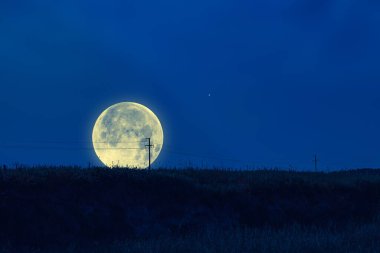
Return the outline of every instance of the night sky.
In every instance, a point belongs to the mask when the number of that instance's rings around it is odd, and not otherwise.
[[[156,165],[182,167],[189,163],[201,166],[272,167],[313,169],[313,154],[318,154],[321,169],[325,170],[380,166],[380,2],[376,0],[205,0],[180,1],[122,0],[98,1],[82,0],[28,1],[0,0],[0,163],[45,164],[61,165],[72,164],[85,165],[89,164],[101,165],[91,148],[91,132],[98,115],[109,106],[118,102],[131,101],[146,105],[160,118],[165,134],[165,145]]]

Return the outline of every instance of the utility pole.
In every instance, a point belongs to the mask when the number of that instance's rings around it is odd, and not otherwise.
[[[318,166],[318,159],[316,154],[315,154],[313,162],[314,162],[314,166],[315,172],[317,172]]]
[[[151,149],[154,145],[151,144],[151,138],[146,138],[148,142],[148,143],[149,144],[144,146],[148,148],[148,152],[149,154],[148,153],[149,159],[148,157],[149,161],[149,170],[151,170]]]

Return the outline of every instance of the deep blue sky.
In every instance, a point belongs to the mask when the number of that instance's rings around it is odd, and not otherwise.
[[[115,103],[125,101],[139,102],[151,108],[161,118],[165,133],[165,145],[159,164],[181,165],[190,160],[196,163],[202,160],[209,165],[261,166],[310,169],[314,152],[319,154],[321,168],[328,169],[363,167],[380,167],[380,4],[377,0],[203,0],[182,1],[120,0],[97,1],[83,0],[28,1],[0,0],[0,110],[1,114],[0,139],[0,163],[51,164],[99,164],[90,146],[92,125],[102,110]],[[178,153],[236,159],[236,161],[185,156]]]

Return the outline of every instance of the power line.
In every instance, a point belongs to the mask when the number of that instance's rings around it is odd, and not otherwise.
[[[39,146],[19,145],[0,145],[0,148],[11,149],[47,149],[62,150],[60,149],[67,150],[92,150],[94,147],[75,147],[53,146]],[[174,154],[204,158],[214,159],[229,160],[234,161],[238,161],[240,160],[230,158],[226,158],[221,156],[215,155],[211,155],[197,154],[185,152],[174,151],[170,151],[170,147],[167,151],[168,152]],[[155,146],[151,144],[151,140],[148,140],[151,138],[147,138],[148,144],[143,147],[95,147],[98,150],[142,150],[149,146],[151,150],[151,148]],[[155,144],[158,145],[163,145],[161,144]]]
[[[84,150],[93,150],[94,147],[71,147],[67,146],[68,147],[62,146],[43,146],[21,145],[0,145],[0,149],[20,149],[43,150],[63,150],[67,151]],[[178,155],[189,157],[196,157],[206,159],[229,161],[245,163],[253,163],[249,161],[238,160],[240,159],[226,158],[225,156],[212,154],[205,154],[193,153],[177,151],[171,148],[166,148],[165,152],[173,154]],[[147,141],[131,142],[114,142],[118,144],[129,143],[149,143],[141,147],[95,147],[96,151],[97,150],[143,150],[148,148],[149,156],[149,163],[151,166],[151,158],[152,152],[151,150],[154,145],[151,143],[151,139],[147,138]],[[97,142],[100,143],[108,143],[106,142]],[[162,143],[155,145],[163,145]],[[50,142],[53,143],[58,143],[56,142]]]
[[[20,142],[14,142],[12,143],[23,144],[36,144],[34,143],[41,144],[47,143],[60,144],[68,144],[85,143],[114,143],[121,144],[140,143],[144,143],[147,141],[130,141],[126,142],[114,141],[95,142],[91,141],[22,141]],[[3,141],[3,143],[8,143],[5,141]]]
[[[61,149],[80,150],[92,150],[95,148],[93,147],[54,147],[50,146],[40,147],[33,146],[35,147],[25,146],[9,146],[1,145],[0,148],[11,149],[57,149],[57,150]],[[98,147],[95,149],[100,150],[115,150],[113,149],[119,150],[117,149],[126,150],[141,150],[145,148],[124,147],[126,148],[120,147],[112,147],[98,148]]]
[[[241,160],[239,160],[231,158],[227,158],[219,156],[211,155],[213,156],[208,155],[196,154],[187,153],[174,151],[166,151],[169,153],[185,156],[197,157],[202,158],[209,159],[226,160],[238,162],[241,162]]]

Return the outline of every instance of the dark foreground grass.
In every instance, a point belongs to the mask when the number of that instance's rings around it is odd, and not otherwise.
[[[289,226],[279,229],[268,228],[254,229],[237,229],[221,230],[216,228],[210,229],[206,229],[196,234],[181,236],[172,235],[167,236],[132,240],[128,239],[121,241],[110,243],[90,243],[86,245],[71,244],[58,249],[54,249],[18,248],[3,247],[0,253],[16,252],[21,253],[37,252],[42,253],[176,253],[180,252],[219,253],[240,253],[245,252],[268,253],[277,253],[281,252],[292,253],[316,253],[320,252],[331,253],[378,253],[380,248],[380,222],[374,222],[370,224],[364,224],[357,226],[348,226],[344,229],[308,227],[304,227],[297,225]]]
[[[149,171],[92,169],[84,170],[77,168],[33,168],[35,169],[0,170],[0,234],[1,252],[31,252],[52,253],[75,252],[81,253],[150,252],[304,252],[380,252],[380,170],[363,170],[329,173],[306,173],[279,171],[228,171],[206,170],[165,170]]]

